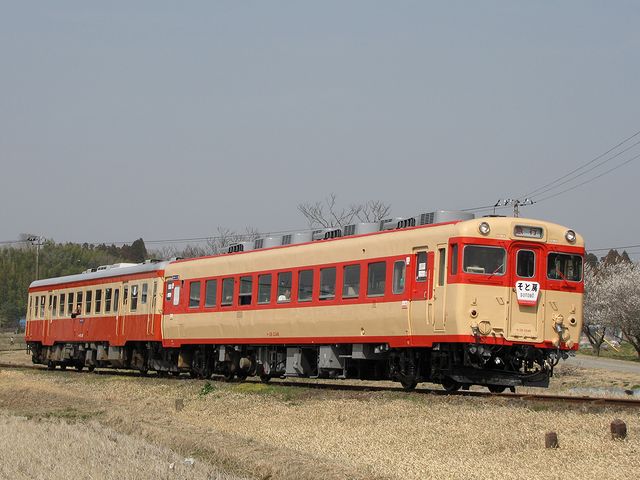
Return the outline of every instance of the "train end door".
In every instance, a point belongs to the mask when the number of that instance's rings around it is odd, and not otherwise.
[[[511,266],[509,270],[510,292],[509,313],[507,339],[514,341],[540,341],[543,329],[545,274],[543,252],[540,246],[534,245],[513,244],[509,250],[509,262]]]

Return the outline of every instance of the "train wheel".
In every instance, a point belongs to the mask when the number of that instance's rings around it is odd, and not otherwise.
[[[460,389],[461,388],[461,384],[454,380],[449,377],[445,377],[442,382],[442,385],[446,392],[454,392]]]
[[[81,372],[82,372],[83,368],[84,368],[83,365],[76,365],[75,367],[76,371]]]
[[[90,372],[93,372],[95,369],[95,365],[91,365],[88,367],[88,371]]]
[[[226,368],[223,374],[223,378],[225,382],[230,382],[234,379],[235,375],[234,371],[233,373],[229,368]]]
[[[487,386],[488,390],[492,393],[503,393],[506,388],[505,386],[495,385],[489,385]]]
[[[265,374],[261,374],[260,377],[261,382],[264,383],[269,383],[272,377],[270,376],[272,375]]]
[[[246,372],[242,371],[242,372],[237,374],[237,378],[239,382],[242,382],[246,380],[247,376],[248,376]]]
[[[64,371],[65,369],[66,371],[67,365],[63,363],[61,364],[60,365],[60,369]]]
[[[50,370],[54,370],[55,368],[55,363],[51,360],[47,362],[47,369]]]
[[[415,389],[417,385],[417,380],[413,377],[407,377],[403,376],[400,381],[400,382],[402,386],[405,391],[411,391]]]
[[[139,372],[141,376],[147,376],[148,374],[148,370],[146,369],[140,369]]]

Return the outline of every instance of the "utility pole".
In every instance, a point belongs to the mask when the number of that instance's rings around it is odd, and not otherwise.
[[[36,248],[36,259],[35,276],[35,280],[39,280],[39,252],[40,248],[42,245],[41,240],[42,242],[42,237],[38,235],[29,235],[26,240],[32,243]]]
[[[519,215],[519,210],[521,206],[525,206],[532,205],[535,203],[531,198],[525,198],[524,200],[516,199],[509,199],[502,200],[498,200],[494,206],[494,214],[497,207],[512,205],[513,207],[513,216],[517,218]]]

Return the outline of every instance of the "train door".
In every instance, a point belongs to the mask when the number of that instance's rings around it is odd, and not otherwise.
[[[44,317],[43,326],[43,344],[50,344],[52,335],[51,331],[53,327],[52,323],[53,319],[51,310],[50,306],[51,299],[54,292],[49,290],[46,297],[44,296],[40,296],[40,314]]]
[[[153,281],[151,302],[147,311],[147,327],[146,331],[147,335],[154,335],[155,328],[154,324],[157,304],[157,288],[158,284],[157,279]]]
[[[507,339],[512,340],[525,340],[530,341],[539,339],[541,335],[544,312],[542,306],[544,302],[544,284],[545,274],[542,250],[539,246],[533,245],[513,244],[509,251],[509,259],[510,301]]]
[[[409,308],[411,331],[414,334],[418,334],[424,331],[428,323],[427,308],[429,293],[428,262],[428,256],[427,247],[413,248],[413,253],[407,274],[407,276],[412,276],[411,287],[411,300]]]
[[[446,280],[446,274],[447,244],[438,244],[434,262],[433,297],[432,305],[430,309],[431,319],[433,325],[434,331],[441,332],[445,330],[446,324],[446,313],[445,309],[446,301],[446,290],[445,286]]]

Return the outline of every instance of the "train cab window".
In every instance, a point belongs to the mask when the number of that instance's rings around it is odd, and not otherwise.
[[[53,295],[52,298],[53,298],[52,311],[52,317],[57,317],[57,295]]]
[[[360,265],[348,265],[343,268],[343,279],[342,298],[356,298],[359,296],[360,286]]]
[[[438,273],[438,286],[443,286],[445,282],[446,257],[446,249],[442,248],[438,250],[439,254]]]
[[[519,250],[517,253],[516,268],[517,272],[517,276],[523,278],[530,278],[534,277],[535,273],[535,252],[528,250]]]
[[[106,288],[105,291],[105,313],[109,313],[111,312],[112,292],[112,288]]]
[[[239,299],[238,305],[251,305],[252,299],[252,288],[253,280],[251,276],[244,276],[240,278]]]
[[[114,288],[113,299],[113,311],[114,313],[118,313],[119,309],[119,298],[120,290],[116,288],[115,290]]]
[[[205,307],[209,308],[216,306],[217,286],[217,280],[207,280],[205,284]]]
[[[95,295],[95,313],[97,314],[101,314],[102,312],[101,307],[102,309],[102,289],[97,289]]]
[[[425,282],[427,279],[427,251],[422,251],[417,253],[416,258],[416,282]]]
[[[451,259],[450,272],[448,272],[452,275],[455,275],[457,273],[458,269],[458,245],[456,244],[452,244],[451,247]]]
[[[264,274],[258,276],[258,304],[266,304],[270,303],[271,299],[272,279],[272,274]]]
[[[226,278],[222,280],[222,293],[221,306],[230,306],[233,304],[233,300],[234,278]]]
[[[61,317],[64,316],[65,312],[65,299],[66,295],[63,293],[61,293],[59,297],[59,314]]]
[[[385,291],[386,267],[386,262],[376,262],[368,264],[368,274],[367,295],[368,297],[384,295]]]
[[[189,288],[189,308],[199,308],[200,304],[201,288],[201,281],[191,281]],[[133,299],[133,294],[132,297]]]
[[[403,294],[405,286],[406,264],[404,260],[394,262],[393,277],[393,294]]]
[[[141,289],[141,298],[140,300],[143,305],[147,304],[148,298],[148,285],[147,283],[143,283]]]
[[[85,311],[86,315],[91,313],[92,301],[92,293],[94,293],[90,290],[89,289],[86,293],[85,306]]]
[[[550,279],[556,279],[577,282],[582,281],[582,258],[580,255],[576,255],[561,253],[551,253],[548,255],[547,270],[547,277]]]
[[[71,315],[73,313],[74,301],[74,294],[73,292],[69,292],[68,296],[67,307],[67,311],[68,315]]]
[[[500,247],[496,247],[476,245],[467,245],[464,247],[463,270],[467,273],[477,274],[496,275],[500,276],[505,274],[506,268],[506,250]]]
[[[319,296],[320,300],[331,300],[335,298],[336,282],[336,267],[331,267],[327,268],[320,269],[320,292]]]
[[[277,303],[286,303],[291,301],[292,276],[292,272],[282,272],[278,274],[278,294]]]
[[[313,270],[303,270],[298,273],[298,301],[303,302],[311,301],[313,292]]]

